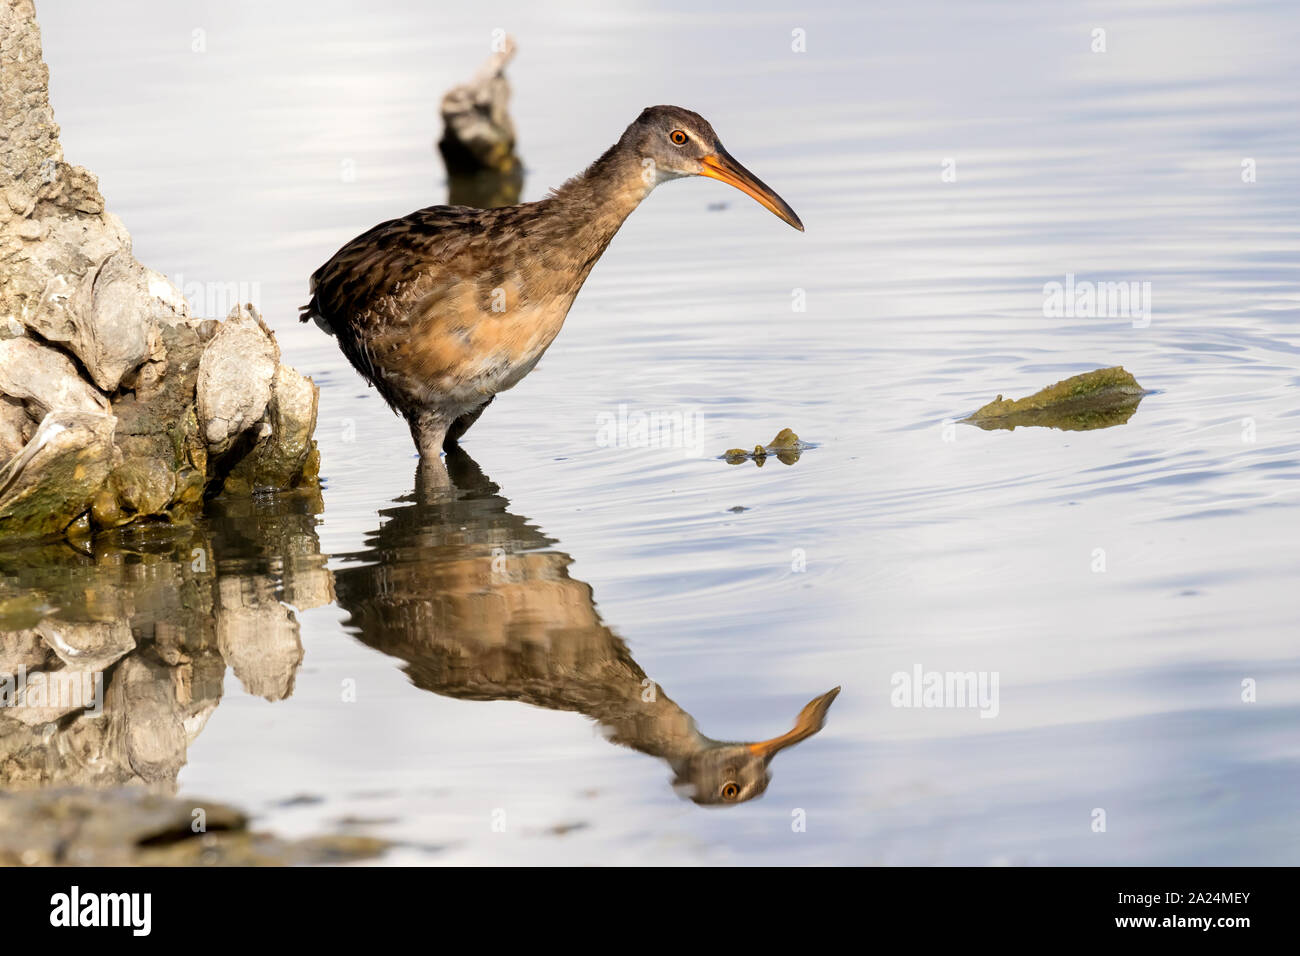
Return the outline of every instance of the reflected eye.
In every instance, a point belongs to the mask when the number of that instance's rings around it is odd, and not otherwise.
[[[722,789],[721,794],[724,799],[729,801],[734,800],[738,797],[740,790],[737,784],[732,782],[724,785]]]
[[[674,130],[669,135],[672,143],[678,146],[684,146],[688,141],[688,136],[682,130]]]

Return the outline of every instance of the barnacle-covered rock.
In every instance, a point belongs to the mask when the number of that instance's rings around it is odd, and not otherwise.
[[[135,260],[126,228],[106,208],[93,174],[65,162],[48,97],[48,73],[42,59],[39,29],[31,0],[0,2],[0,469],[0,547],[17,537],[86,533],[143,521],[185,522],[198,512],[206,496],[260,488],[287,488],[315,480],[315,386],[282,364],[274,335],[251,306],[240,306],[224,321],[191,318],[184,297],[168,280]],[[226,485],[246,455],[255,458]]]

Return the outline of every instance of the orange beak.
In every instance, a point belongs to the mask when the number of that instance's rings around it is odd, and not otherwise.
[[[794,728],[779,737],[765,741],[748,744],[750,752],[769,760],[778,752],[817,733],[824,725],[828,710],[841,689],[837,687],[808,703],[796,718]]]
[[[740,189],[791,226],[802,232],[805,228],[799,218],[784,200],[719,146],[717,153],[702,157],[700,175],[715,179]]]

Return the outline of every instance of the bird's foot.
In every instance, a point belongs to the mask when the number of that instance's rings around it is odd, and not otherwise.
[[[436,461],[440,456],[450,423],[445,416],[437,413],[425,412],[411,416],[408,420],[412,437],[422,459],[430,459]]]

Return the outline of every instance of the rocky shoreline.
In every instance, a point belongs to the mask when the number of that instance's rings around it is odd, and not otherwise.
[[[225,320],[191,317],[186,301],[172,283],[133,258],[128,230],[107,208],[93,174],[65,162],[48,95],[48,71],[42,59],[39,29],[31,0],[8,0],[0,6],[0,363],[0,546],[18,539],[82,535],[143,520],[187,521],[215,494],[297,486],[315,481],[319,463],[313,439],[319,392],[311,380],[281,362],[275,336],[250,304],[235,308]]]

